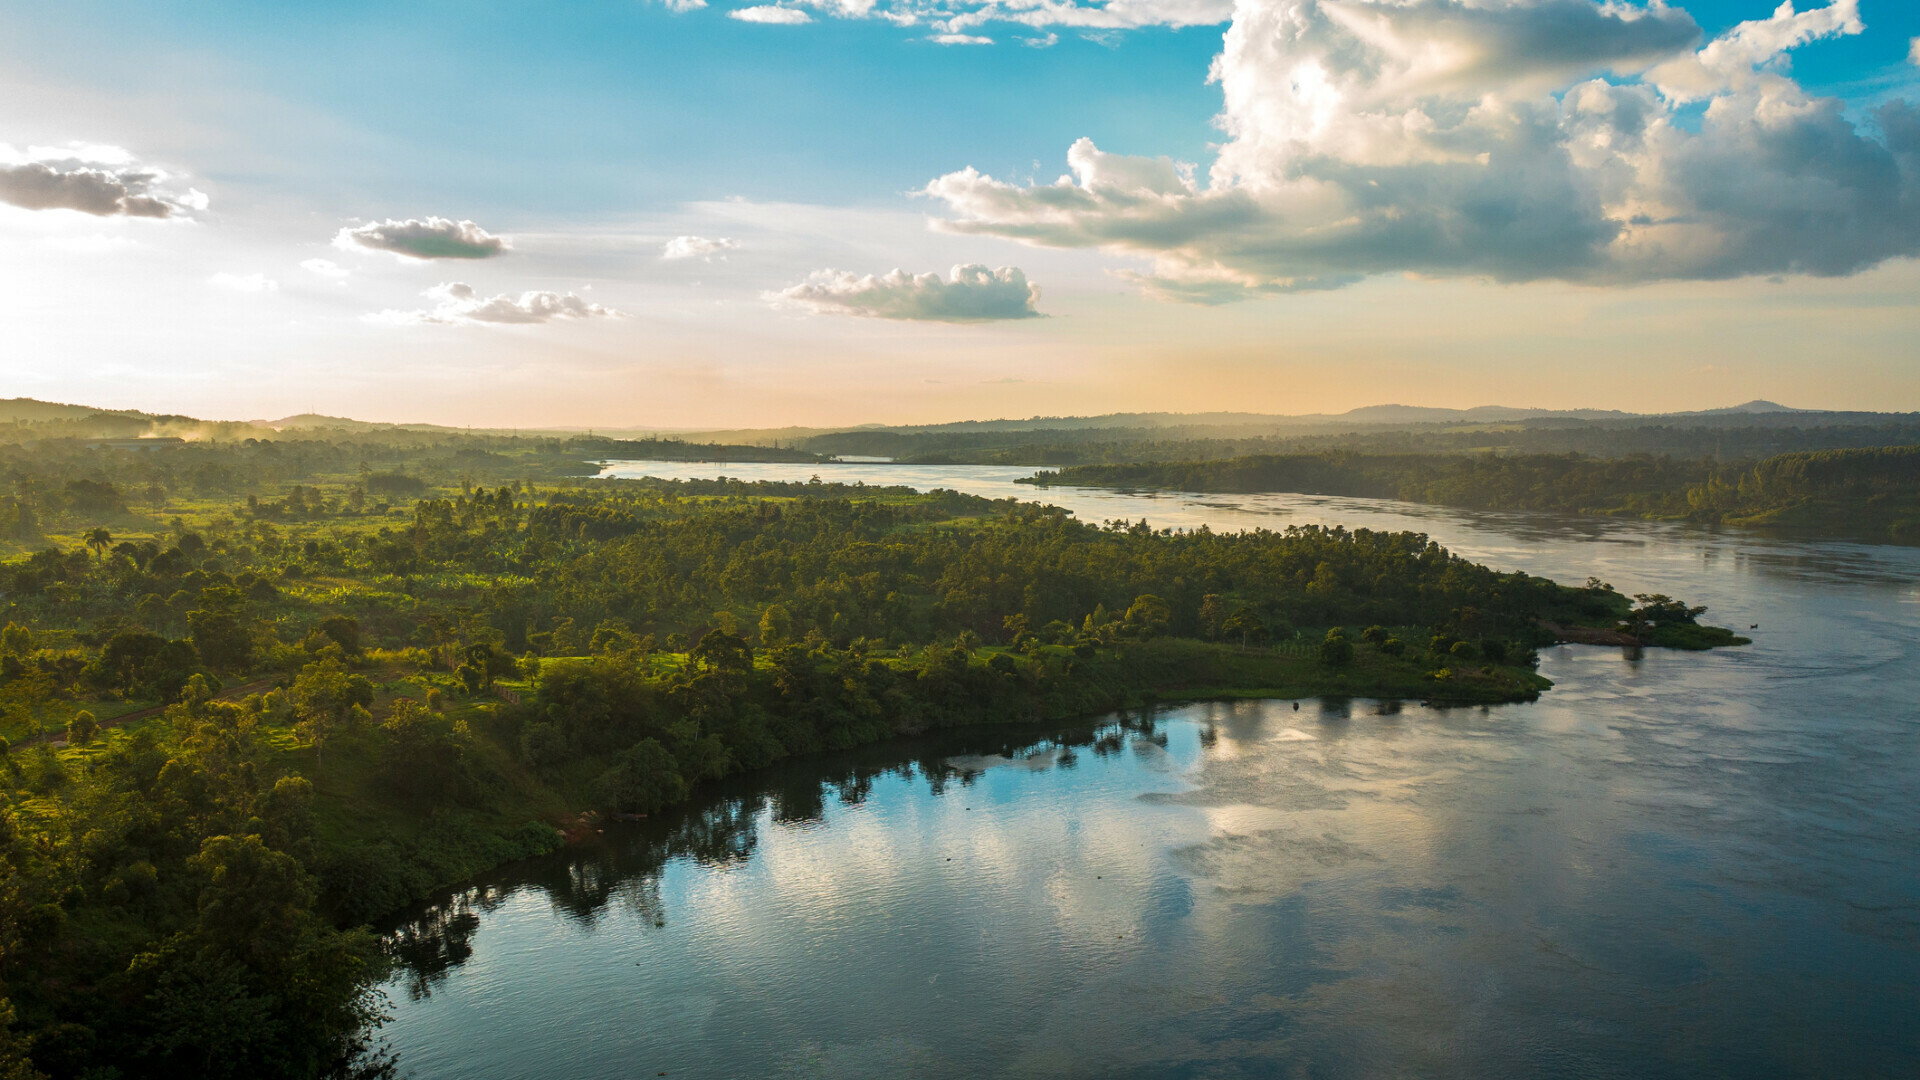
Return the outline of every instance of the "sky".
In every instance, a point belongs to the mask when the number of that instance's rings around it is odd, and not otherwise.
[[[1920,410],[1920,4],[1898,0],[868,0],[326,3],[76,1],[0,6],[0,393],[231,420],[307,412],[476,426],[684,428],[915,422],[1152,410],[1330,412],[1379,403],[1685,410],[1766,398],[1806,408]]]

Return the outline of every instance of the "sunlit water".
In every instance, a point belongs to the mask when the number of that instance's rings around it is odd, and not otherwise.
[[[1534,704],[1446,711],[1365,701],[1194,705],[1052,729],[992,728],[801,762],[736,782],[680,815],[609,829],[598,842],[504,871],[452,897],[413,925],[418,966],[390,985],[396,1016],[386,1034],[417,1078],[820,1077],[1920,1076],[1920,551],[1624,523],[1476,514],[1368,500],[1291,496],[1135,495],[1014,485],[1031,470],[978,467],[645,464],[620,465],[617,474],[859,480],[1044,499],[1092,521],[1125,518],[1217,530],[1319,523],[1423,531],[1463,555],[1507,569],[1683,596],[1756,639],[1748,648],[1696,655],[1568,646],[1543,651],[1541,669],[1557,686]]]

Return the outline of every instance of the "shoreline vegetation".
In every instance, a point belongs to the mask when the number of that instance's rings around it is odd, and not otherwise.
[[[1053,485],[1244,494],[1276,492],[1380,498],[1482,510],[1529,510],[1782,529],[1913,543],[1920,542],[1920,445],[1784,453],[1747,465],[1643,456],[1603,459],[1574,454],[1482,455],[1370,455],[1345,452],[1247,456],[1227,460],[1070,466],[1020,481],[1042,488]]]
[[[1152,702],[1233,697],[1380,697],[1467,704],[1527,700],[1546,690],[1533,650],[1576,633],[1621,633],[1653,646],[1711,647],[1745,640],[1697,622],[1703,610],[1662,596],[1625,597],[1597,580],[1576,588],[1471,564],[1417,534],[1312,528],[1227,534],[1081,522],[1055,507],[936,491],[819,483],[555,479],[540,446],[478,448],[443,438],[396,445],[383,433],[356,439],[214,442],[159,452],[108,447],[12,451],[13,503],[34,527],[29,551],[0,565],[0,1077],[396,1076],[376,1040],[388,953],[366,924],[492,867],[553,849],[586,812],[644,815],[684,800],[698,786],[807,755],[968,725],[1076,719]]]

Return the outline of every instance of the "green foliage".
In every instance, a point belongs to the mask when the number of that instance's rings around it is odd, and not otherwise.
[[[1229,535],[1156,531],[1141,523],[1083,524],[1053,509],[961,495],[829,485],[635,481],[532,492],[517,478],[436,488],[436,468],[518,469],[525,457],[472,455],[429,441],[359,467],[365,447],[261,442],[111,462],[102,479],[140,506],[151,484],[206,500],[169,522],[109,516],[117,544],[63,541],[0,564],[0,705],[15,741],[0,770],[0,939],[9,994],[43,1071],[57,1075],[328,1075],[365,1050],[379,960],[352,927],[505,860],[549,851],[584,808],[651,814],[708,781],[791,757],[962,724],[1080,716],[1157,696],[1348,692],[1499,702],[1537,694],[1545,683],[1521,666],[1463,667],[1440,685],[1382,641],[1358,651],[1337,631],[1316,651],[1305,644],[1334,624],[1528,644],[1540,619],[1609,623],[1627,610],[1625,598],[1471,565],[1419,535],[1313,528]],[[367,505],[402,490],[373,483],[374,466],[426,484],[410,506]],[[85,742],[83,710],[102,728],[90,747],[56,754],[41,727]],[[316,462],[349,470],[346,480],[313,477]]]
[[[1352,664],[1356,649],[1339,626],[1328,630],[1318,649],[1318,655],[1321,663],[1332,668],[1344,668]]]
[[[1920,539],[1920,445],[1857,447],[1777,454],[1747,465],[1726,464],[1713,457],[1688,459],[1640,454],[1598,459],[1577,454],[1361,454],[1348,451],[1238,457],[1225,460],[1078,466],[1036,476],[1033,483],[1232,492],[1293,492],[1390,498],[1479,509],[1522,509],[1799,527],[1831,533],[1875,535],[1882,539]]]
[[[233,614],[220,611],[192,611],[187,613],[189,635],[199,657],[216,670],[236,671],[245,668],[251,658],[252,640],[250,635]]]
[[[680,764],[660,742],[648,737],[616,756],[613,765],[595,782],[595,795],[609,809],[625,812],[650,813],[686,797],[687,785],[680,772]]]

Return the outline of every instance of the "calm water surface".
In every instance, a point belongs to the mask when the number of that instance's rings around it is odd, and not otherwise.
[[[1755,629],[1752,648],[1699,655],[1564,646],[1541,653],[1556,688],[1534,704],[1450,711],[1367,701],[1192,705],[1050,729],[988,729],[802,762],[733,783],[677,817],[608,829],[601,842],[506,870],[448,898],[401,931],[415,963],[389,986],[396,1016],[387,1032],[405,1067],[422,1079],[655,1077],[1805,1077],[1920,1076],[1920,551],[1624,523],[1470,513],[1370,500],[1297,496],[1136,495],[1014,485],[1014,468],[623,463],[610,474],[893,482],[1054,502],[1084,518],[1232,529],[1319,523],[1423,531],[1466,557],[1575,583],[1596,574],[1625,591],[1666,591],[1712,607],[1709,621]]]

